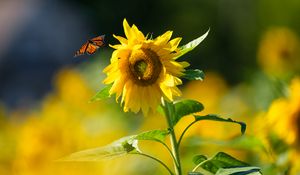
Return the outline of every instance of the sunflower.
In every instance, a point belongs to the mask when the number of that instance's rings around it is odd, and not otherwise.
[[[126,38],[113,35],[120,43],[120,44],[109,46],[115,49],[110,60],[111,63],[102,71],[107,74],[107,78],[103,82],[106,84],[112,84],[109,94],[116,94],[116,101],[121,97],[121,104],[124,104],[124,112],[131,111],[136,113],[141,110],[146,115],[150,110],[154,112],[160,103],[161,97],[169,101],[173,101],[174,97],[181,96],[181,92],[177,86],[183,83],[179,77],[183,75],[185,68],[190,65],[186,62],[178,62],[176,60],[180,53],[178,46],[181,40],[179,37],[171,40],[172,31],[168,31],[154,39],[146,37],[134,24],[130,27],[125,18],[123,22],[124,31]]]

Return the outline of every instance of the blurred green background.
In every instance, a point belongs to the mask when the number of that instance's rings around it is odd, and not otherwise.
[[[189,134],[192,138],[185,143],[183,161],[186,171],[191,169],[191,155],[200,152],[211,155],[217,151],[228,151],[240,159],[264,168],[266,174],[282,173],[297,174],[300,168],[296,170],[290,167],[300,167],[298,161],[298,145],[286,143],[288,146],[278,151],[281,139],[272,142],[261,139],[259,135],[274,135],[263,127],[258,127],[274,99],[288,97],[290,79],[299,75],[300,65],[299,43],[300,27],[300,0],[242,0],[185,0],[120,1],[50,0],[1,0],[0,5],[0,155],[0,174],[148,174],[165,174],[164,170],[150,160],[132,157],[100,163],[82,163],[52,164],[54,160],[75,151],[104,145],[120,137],[146,130],[166,127],[160,115],[144,119],[141,114],[123,113],[118,105],[112,100],[91,104],[86,103],[94,93],[103,86],[101,82],[104,78],[102,70],[109,62],[112,49],[108,47],[101,49],[94,55],[73,58],[74,54],[86,40],[99,35],[106,34],[106,43],[113,44],[117,43],[112,34],[124,36],[122,22],[125,17],[130,25],[135,24],[144,34],[151,33],[155,37],[169,30],[174,31],[173,37],[182,37],[182,45],[200,36],[210,29],[209,35],[200,46],[182,58],[191,63],[191,67],[203,70],[207,76],[203,83],[187,82],[181,87],[185,98],[192,98],[201,101],[206,108],[205,113],[216,113],[244,121],[248,124],[249,130],[246,138],[223,144],[224,140],[235,139],[239,134],[238,129],[229,125],[208,123],[195,127]],[[164,158],[168,163],[170,159],[155,146],[145,143],[144,149]],[[204,142],[200,144],[194,136],[204,137]],[[181,129],[191,120],[187,119],[177,129]],[[294,122],[296,130],[300,127],[299,122]],[[277,162],[285,157],[286,163]],[[300,132],[295,139],[300,142]],[[264,132],[257,131],[257,128],[264,128]],[[223,142],[210,141],[212,138]],[[268,151],[263,151],[262,147],[267,147]],[[287,152],[293,156],[286,156]]]
[[[174,30],[174,36],[183,36],[183,44],[201,35],[210,28],[210,34],[200,48],[188,55],[186,59],[190,62],[193,68],[200,68],[204,70],[215,70],[222,74],[230,84],[236,84],[248,78],[257,67],[256,56],[258,45],[263,33],[271,27],[288,27],[299,35],[300,27],[298,20],[300,16],[299,10],[300,2],[296,0],[281,1],[265,0],[247,0],[243,1],[231,0],[224,1],[192,0],[185,1],[173,0],[160,1],[156,0],[148,1],[89,1],[77,0],[73,1],[27,0],[14,0],[10,1],[1,1],[1,7],[0,22],[1,26],[0,65],[0,99],[10,106],[22,106],[40,99],[43,95],[51,89],[51,80],[56,71],[63,66],[72,65],[87,61],[83,58],[77,59],[72,58],[73,54],[87,39],[99,35],[106,34],[107,43],[116,43],[111,34],[123,35],[121,23],[124,18],[128,19],[129,23],[138,25],[144,33],[152,33],[157,36],[168,30]],[[101,59],[110,59],[106,57]],[[27,84],[28,80],[32,82]]]

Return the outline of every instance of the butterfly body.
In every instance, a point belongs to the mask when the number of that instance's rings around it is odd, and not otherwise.
[[[76,52],[74,57],[80,56],[81,55],[86,54],[90,55],[95,53],[100,47],[104,46],[104,39],[105,35],[100,35],[102,36],[98,36],[94,38],[90,39],[84,44],[82,45],[80,49]]]

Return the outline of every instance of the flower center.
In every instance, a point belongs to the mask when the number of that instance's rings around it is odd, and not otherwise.
[[[159,77],[160,73],[162,69],[162,64],[157,54],[151,50],[149,49],[141,49],[133,51],[129,59],[129,65],[130,73],[132,78],[138,85],[145,86],[149,85],[154,84]]]
[[[279,53],[281,58],[285,60],[289,60],[290,59],[292,55],[291,51],[286,48],[283,48]]]

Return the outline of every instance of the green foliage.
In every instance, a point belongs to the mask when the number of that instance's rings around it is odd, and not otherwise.
[[[122,138],[106,146],[97,148],[89,149],[73,153],[68,156],[63,158],[57,161],[97,161],[102,160],[108,158],[113,158],[125,155],[129,153],[134,153],[132,152],[138,153],[140,152],[137,146],[137,140],[134,139],[135,136],[129,136]]]
[[[196,121],[207,120],[219,121],[224,122],[236,123],[240,125],[241,127],[241,133],[244,134],[246,129],[246,125],[245,123],[233,120],[230,118],[225,119],[218,116],[219,115],[210,114],[209,115],[201,116],[197,116],[196,114],[195,119]]]
[[[134,139],[139,140],[149,140],[161,142],[165,142],[164,141],[166,137],[169,133],[167,130],[154,130],[150,131],[144,132],[135,136]]]
[[[185,71],[183,77],[184,78],[188,80],[198,80],[203,81],[205,76],[204,72],[202,70],[196,69],[189,69]]]
[[[177,102],[173,104],[174,106],[175,114],[173,119],[172,117],[172,123],[174,127],[178,121],[183,117],[187,115],[202,111],[204,108],[204,107],[200,102],[193,100],[184,100]]]
[[[203,170],[212,173],[210,174],[223,175],[228,175],[232,174],[239,175],[245,175],[249,174],[254,175],[258,175],[262,174],[258,171],[261,170],[257,167],[253,167],[237,159],[236,159],[229,155],[223,152],[219,152],[214,156],[213,157],[203,161],[194,168],[193,172],[197,172],[197,169]]]
[[[203,155],[197,155],[193,157],[193,161],[195,165],[197,165],[201,163],[206,160],[207,160],[207,157]]]
[[[277,154],[281,154],[286,152],[288,150],[288,146],[286,142],[277,136],[276,134],[272,133],[268,135],[267,138],[268,140],[271,144],[273,149]]]
[[[248,167],[244,167],[228,168],[220,168],[216,173],[216,175],[234,175],[232,174],[237,175],[259,175],[263,174],[259,172],[260,168],[256,167],[252,167],[250,166]]]
[[[192,50],[198,46],[207,36],[209,32],[209,29],[206,33],[190,42],[185,45],[184,45],[179,48],[180,50],[179,52],[181,53],[174,59],[176,59],[184,55]]]
[[[110,96],[109,92],[112,86],[112,84],[111,84],[109,85],[108,85],[99,91],[90,99],[89,103],[96,102],[94,101],[99,101],[110,97]]]

